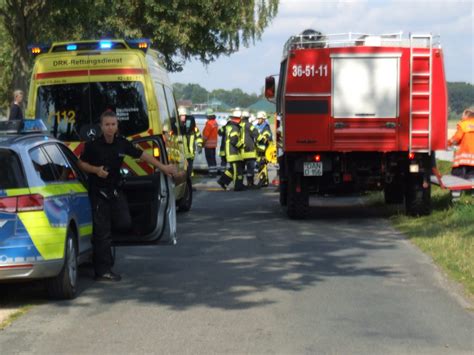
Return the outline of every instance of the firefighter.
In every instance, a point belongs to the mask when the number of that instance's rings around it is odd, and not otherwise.
[[[183,138],[185,154],[188,164],[187,173],[190,178],[193,174],[193,164],[196,152],[200,154],[202,150],[202,146],[203,142],[201,134],[199,130],[196,125],[194,117],[191,115],[189,115],[186,109],[181,106],[178,110],[180,121],[180,132]]]
[[[267,161],[265,157],[265,152],[269,145],[272,140],[272,134],[271,129],[267,121],[267,114],[263,111],[259,111],[257,114],[257,127],[259,134],[257,138],[257,159],[258,175],[259,179],[258,184],[260,186],[268,186],[269,183],[267,169],[266,170]]]
[[[221,176],[223,173],[227,168],[227,163],[225,153],[225,125],[218,128],[218,134],[221,138],[221,141],[219,149],[219,155],[221,160],[220,165],[218,168],[218,172]]]
[[[453,175],[469,179],[474,178],[474,107],[471,107],[463,112],[462,118],[457,125],[457,130],[451,139],[448,140],[448,145],[451,146],[455,145],[459,147],[455,152],[453,161],[452,174]]]
[[[240,123],[241,129],[241,140],[243,144],[241,148],[241,154],[244,164],[245,173],[247,181],[247,188],[255,188],[254,180],[256,161],[256,141],[259,135],[258,129],[251,123],[249,121],[250,116],[249,112],[245,111],[242,114],[242,119]]]
[[[89,195],[93,214],[93,262],[95,273],[95,280],[100,281],[120,281],[121,277],[112,271],[113,259],[111,251],[111,237],[112,229],[125,230],[131,228],[131,219],[126,198],[121,189],[122,182],[120,171],[124,157],[128,155],[136,159],[140,159],[157,168],[162,172],[170,176],[177,174],[176,166],[163,164],[147,153],[135,147],[125,138],[118,135],[118,120],[116,114],[111,111],[105,111],[100,118],[100,124],[102,135],[96,139],[85,144],[84,151],[81,155],[79,162],[79,167],[88,174]]]
[[[207,115],[208,120],[207,121],[203,131],[203,136],[205,155],[208,166],[209,175],[214,178],[217,174],[216,151],[217,144],[218,138],[218,124],[216,120],[216,115],[210,110]]]
[[[244,189],[243,182],[243,161],[241,155],[241,148],[243,144],[241,140],[241,129],[240,125],[241,115],[241,110],[234,110],[229,120],[225,126],[225,157],[228,164],[230,165],[217,181],[220,186],[224,189],[233,181],[234,183],[234,191],[240,191]]]

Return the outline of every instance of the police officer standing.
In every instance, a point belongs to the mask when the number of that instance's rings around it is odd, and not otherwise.
[[[120,170],[125,154],[137,159],[139,158],[157,168],[170,177],[178,173],[175,166],[163,164],[150,155],[135,147],[126,139],[118,134],[118,120],[116,114],[111,111],[105,111],[100,118],[100,127],[103,135],[92,141],[87,142],[79,161],[79,167],[89,175],[89,193],[93,218],[93,261],[95,272],[95,279],[99,281],[120,281],[122,277],[112,271],[113,258],[111,251],[111,230],[125,230],[131,228],[131,219],[126,198],[120,189],[121,181]]]
[[[243,180],[243,171],[244,169],[243,162],[240,151],[243,144],[241,140],[241,134],[240,120],[242,114],[240,110],[234,110],[229,121],[227,123],[225,127],[225,144],[226,162],[230,165],[217,181],[220,186],[224,189],[233,181],[234,183],[234,191],[240,191],[244,189]]]

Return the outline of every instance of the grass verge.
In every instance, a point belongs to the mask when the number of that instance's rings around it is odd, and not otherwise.
[[[33,305],[26,305],[15,311],[11,314],[5,319],[1,322],[0,323],[0,331],[5,329],[17,319],[27,312],[29,311],[32,306]]]
[[[436,264],[443,268],[449,276],[463,285],[466,292],[470,298],[474,298],[474,195],[463,195],[459,202],[451,203],[449,192],[433,185],[432,194],[433,213],[429,216],[415,218],[399,214],[392,216],[391,220],[395,227],[404,233],[417,246],[432,257]],[[438,167],[443,174],[449,171],[450,163],[444,162],[438,162]]]

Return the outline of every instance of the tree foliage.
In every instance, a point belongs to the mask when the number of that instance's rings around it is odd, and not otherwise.
[[[189,84],[177,83],[173,85],[175,96],[177,100],[191,100],[194,104],[205,103],[216,99],[231,107],[237,107],[246,108],[254,103],[262,97],[255,94],[248,94],[237,88],[231,90],[217,89],[209,92],[198,84]]]
[[[449,114],[449,119],[459,119],[462,113],[465,109],[474,105],[474,85],[468,83],[462,82],[448,82],[447,88],[448,86]]]
[[[144,37],[152,40],[152,46],[162,52],[167,68],[172,71],[180,71],[187,60],[196,58],[207,64],[215,60],[221,55],[229,55],[237,51],[241,45],[247,46],[259,38],[278,10],[278,0],[256,0],[248,1],[218,0],[62,0],[0,0],[0,36],[5,35],[5,40],[10,46],[0,48],[0,63],[10,75],[10,81],[7,86],[9,91],[16,87],[26,91],[33,61],[27,50],[28,44],[44,42],[63,41],[109,37],[116,38]],[[1,61],[7,51],[12,59]]]

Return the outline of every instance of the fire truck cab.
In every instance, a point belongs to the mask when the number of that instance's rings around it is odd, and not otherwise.
[[[284,46],[277,88],[274,76],[266,77],[265,92],[267,99],[275,99],[281,123],[279,128],[280,200],[281,205],[286,206],[289,218],[302,218],[308,213],[310,193],[339,193],[354,191],[383,190],[386,203],[405,203],[407,213],[411,215],[430,214],[431,197],[430,176],[434,159],[433,151],[447,148],[447,91],[443,63],[443,53],[436,36],[411,34],[405,38],[401,33],[381,35],[353,34],[324,35],[316,31],[306,30],[300,35],[292,36]]]

